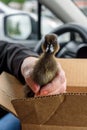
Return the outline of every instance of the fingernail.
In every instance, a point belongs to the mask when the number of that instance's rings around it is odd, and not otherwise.
[[[42,91],[41,94],[42,95],[48,95],[48,91],[44,90],[46,91]]]
[[[35,85],[34,83],[34,92],[37,93],[39,91],[40,87],[39,85]]]

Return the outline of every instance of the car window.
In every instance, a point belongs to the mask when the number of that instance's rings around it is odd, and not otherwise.
[[[58,38],[60,43],[62,43],[69,42],[71,39],[71,33],[69,32],[67,32],[59,36],[59,38]],[[74,34],[74,41],[78,42],[82,42],[83,41],[80,35],[76,32]]]
[[[78,33],[73,34],[75,35],[75,41],[78,42],[83,42],[82,38],[81,37]]]
[[[42,36],[50,32],[54,29],[55,29],[64,23],[57,17],[47,8],[43,5],[42,4],[41,11],[41,32]],[[38,19],[38,9],[37,11],[38,7],[37,0],[32,0],[34,1],[31,0],[26,2],[25,3],[23,9],[27,11],[28,11],[28,12],[35,20],[36,22]]]
[[[42,16],[41,21],[42,19],[41,24],[41,29],[42,33],[41,31],[42,35],[44,35],[59,27],[59,26],[63,24],[63,22],[52,13],[49,9],[44,6],[42,6],[42,9],[41,18]]]
[[[0,13],[4,13],[4,11],[0,9]]]
[[[0,25],[2,30],[3,27],[5,31],[4,34],[3,32],[1,38],[4,39],[8,40],[12,42],[16,42],[16,40],[19,40],[19,42],[25,44],[25,43],[31,45],[32,49],[33,48],[38,40],[41,39],[41,36],[46,35],[46,34],[51,32],[51,31],[55,32],[60,25],[71,22],[78,21],[77,15],[74,16],[75,13],[71,13],[74,15],[70,15],[72,14],[67,11],[68,7],[67,5],[66,8],[62,7],[64,3],[64,7],[65,5],[65,1],[68,4],[66,1],[66,0],[63,2],[56,0],[53,2],[53,0],[46,0],[48,1],[39,0],[40,4],[42,3],[43,4],[41,9],[41,31],[39,34],[38,28],[40,29],[38,26],[38,0],[22,0],[25,1],[21,4],[18,4],[16,1],[15,4],[10,0],[9,4],[6,6],[5,4],[5,9],[3,5],[3,10],[5,11],[5,15],[11,15],[12,18],[12,13],[18,13],[19,11],[23,13],[23,12],[27,12],[28,15],[30,20],[30,24],[29,26],[29,21],[26,23],[26,21],[22,16],[22,20],[19,21],[21,22],[16,21],[16,24],[10,24],[9,22],[12,22],[10,18],[9,21],[5,18],[0,16],[3,20],[1,25]],[[71,35],[70,33],[66,33],[62,35],[57,38],[61,41],[59,42],[69,42],[71,37]],[[82,40],[79,35],[80,34],[75,34],[74,39],[76,41],[82,41]],[[59,10],[56,9],[58,8],[54,8],[50,7],[53,5],[50,5],[49,1],[51,1],[51,4],[54,3],[57,5],[58,4],[60,8],[57,9],[61,9]],[[82,1],[87,1],[87,0],[67,0],[67,1],[72,3],[72,1],[76,4],[75,2]],[[73,7],[72,5],[74,4],[71,4],[71,8],[68,9],[75,9]],[[84,21],[86,21],[84,17],[82,17]],[[15,22],[15,20],[13,20],[13,23]],[[77,11],[78,9],[76,8],[76,12]],[[17,19],[17,17],[13,17],[15,18]],[[28,26],[24,26],[25,24]],[[16,25],[15,27],[14,29],[14,25]],[[20,27],[19,25],[20,22]],[[39,36],[40,33],[40,38]],[[78,14],[80,14],[79,12]],[[47,2],[49,3],[46,3]],[[21,6],[18,6],[19,5]],[[12,8],[9,8],[10,7]],[[6,22],[3,22],[4,21]],[[32,41],[29,41],[30,40]]]
[[[72,0],[77,7],[87,16],[87,0]]]

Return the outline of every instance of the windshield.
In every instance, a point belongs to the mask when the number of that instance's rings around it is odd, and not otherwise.
[[[72,3],[73,1],[75,5],[87,16],[87,0],[72,0]]]

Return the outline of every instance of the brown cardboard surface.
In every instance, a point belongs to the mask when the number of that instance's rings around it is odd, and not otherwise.
[[[61,64],[63,68],[65,71],[67,79],[67,92],[75,92],[73,93],[80,92],[85,92],[83,93],[87,92],[87,59],[58,59],[58,60]]]
[[[3,107],[17,116],[17,114],[11,102],[14,98],[15,99],[23,98],[24,94],[23,89],[23,85],[21,84],[20,83],[17,79],[16,81],[16,78],[6,73],[3,73],[0,77],[0,106]]]
[[[53,127],[58,126],[62,127],[60,126],[77,127],[87,127],[87,94],[65,94],[60,96],[64,96],[64,98],[63,102],[60,102],[59,95],[50,96],[39,98],[37,98],[33,99],[33,98],[25,100],[20,99],[20,101],[17,100],[13,101],[15,108],[17,108],[17,112],[20,117],[23,124],[25,124],[30,125],[28,124],[36,125],[41,128],[41,126],[44,126],[45,129],[45,126],[51,126]],[[18,108],[21,107],[21,110]],[[46,115],[48,116],[43,116]],[[26,130],[28,130],[27,128]]]
[[[56,126],[46,125],[36,125],[32,124],[34,125],[30,124],[22,124],[22,126],[23,130],[87,130],[87,127],[77,127],[73,126],[75,127],[69,126],[58,126],[54,125]]]
[[[50,96],[43,97],[39,97],[26,99],[24,97],[23,89],[23,85],[13,77],[6,74],[2,74],[0,77],[0,104],[7,109],[19,117],[22,123],[22,129],[25,130],[44,130],[70,130],[86,130],[87,128],[87,60],[85,59],[57,59],[61,64],[66,74],[67,80],[67,92],[66,94]]]

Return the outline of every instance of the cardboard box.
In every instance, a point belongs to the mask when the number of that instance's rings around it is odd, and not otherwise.
[[[6,109],[11,112],[21,120],[22,128],[22,130],[87,130],[87,60],[85,59],[57,59],[61,64],[63,68],[65,71],[67,79],[67,93],[63,94],[49,96],[32,98],[27,98],[29,99],[24,98],[23,85],[16,79],[12,76],[5,73],[3,73],[0,77],[0,105],[5,109]]]

